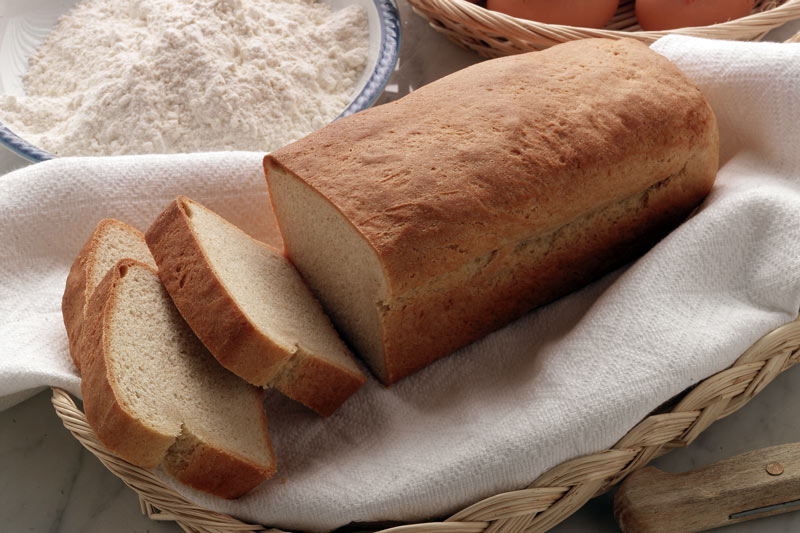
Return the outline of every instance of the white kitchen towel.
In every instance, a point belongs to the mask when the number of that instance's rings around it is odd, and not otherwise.
[[[726,367],[762,335],[796,318],[800,307],[800,107],[800,45],[737,43],[669,36],[654,45],[654,49],[676,61],[707,95],[721,123],[722,165],[715,188],[698,212],[638,261],[573,294],[539,310],[388,389],[372,380],[327,420],[271,392],[264,401],[279,463],[278,475],[238,501],[227,502],[175,486],[202,505],[252,521],[290,529],[327,530],[353,521],[416,520],[445,515],[491,494],[521,488],[557,463],[611,446],[651,410],[689,386]],[[181,192],[205,203],[259,236],[268,231],[267,197],[258,154],[227,153],[184,156],[156,156],[55,160],[0,177],[0,394],[6,406],[45,385],[58,385],[78,394],[78,379],[70,362],[60,314],[60,298],[71,261],[99,218],[112,215],[144,229],[174,195]]]

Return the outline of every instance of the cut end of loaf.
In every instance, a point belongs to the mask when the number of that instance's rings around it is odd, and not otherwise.
[[[382,381],[387,380],[386,367],[383,355],[383,340],[380,333],[383,316],[383,302],[388,299],[387,281],[383,276],[383,268],[369,244],[339,210],[271,156],[266,156],[264,163],[274,211],[284,238],[285,248],[290,260],[301,272],[313,292],[344,336]]]

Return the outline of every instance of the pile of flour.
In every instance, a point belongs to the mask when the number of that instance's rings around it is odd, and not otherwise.
[[[368,40],[367,17],[362,7],[352,6],[333,12],[324,4],[307,0],[84,0],[62,18],[31,59],[24,81],[26,97],[0,96],[0,118],[10,129],[34,145],[60,155],[100,155],[235,150],[272,151],[333,121],[352,99],[354,88],[366,64]]]

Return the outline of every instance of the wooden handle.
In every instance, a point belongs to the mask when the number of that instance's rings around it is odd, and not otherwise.
[[[668,474],[654,467],[646,467],[631,474],[619,487],[614,500],[614,514],[623,532],[647,533],[696,532],[735,523],[800,509],[800,443],[793,443],[754,451],[720,461],[704,468],[679,474]]]

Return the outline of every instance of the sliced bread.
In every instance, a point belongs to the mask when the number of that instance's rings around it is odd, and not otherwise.
[[[180,481],[197,489],[225,498],[237,498],[270,477],[276,469],[276,461],[268,436],[260,391],[221,367],[196,337],[177,311],[153,268],[137,261],[124,259],[111,268],[90,298],[79,346],[83,372],[81,388],[87,419],[105,446],[118,456],[141,467],[150,468],[160,464]]]
[[[94,231],[80,251],[69,272],[62,301],[62,313],[68,337],[70,354],[79,371],[81,366],[78,354],[78,344],[88,302],[93,292],[110,268],[123,258],[135,259],[156,268],[155,263],[144,240],[144,235],[138,230],[129,225],[114,219],[103,219],[97,225]]]
[[[284,394],[325,416],[329,415],[364,383],[365,376],[297,271],[282,253],[253,238],[203,206],[180,195],[162,213],[146,233],[146,240],[158,265],[159,275],[181,313],[195,332],[221,364],[250,383],[261,386],[273,386]]]

